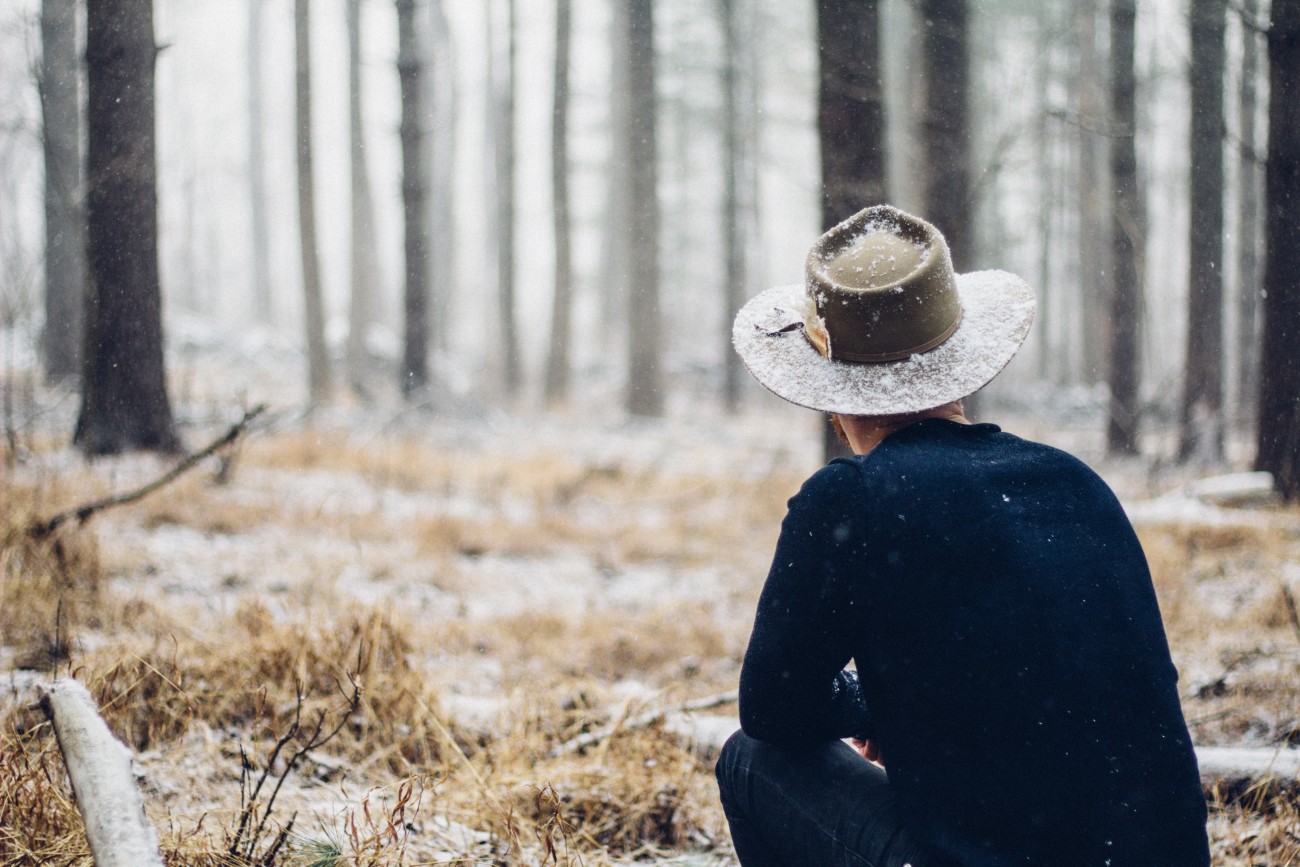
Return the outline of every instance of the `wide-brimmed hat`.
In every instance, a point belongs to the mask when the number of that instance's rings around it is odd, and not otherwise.
[[[877,206],[865,209],[827,232],[812,248],[806,261],[806,284],[772,288],[751,299],[738,314],[733,325],[733,344],[751,373],[762,385],[789,402],[819,411],[853,415],[895,415],[931,409],[972,394],[993,379],[1015,355],[1027,335],[1035,313],[1034,293],[1020,277],[1000,270],[955,274],[945,238],[928,222],[889,206]]]

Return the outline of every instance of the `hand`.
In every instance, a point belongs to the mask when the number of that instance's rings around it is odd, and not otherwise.
[[[850,742],[853,748],[865,759],[883,768],[884,766],[878,744],[871,740],[867,739],[851,738]]]

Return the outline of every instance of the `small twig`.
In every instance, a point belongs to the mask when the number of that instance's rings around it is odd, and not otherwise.
[[[553,747],[549,754],[552,759],[581,751],[602,741],[624,730],[644,728],[656,724],[671,714],[701,711],[732,703],[738,700],[738,692],[734,690],[692,700],[673,707],[663,708],[628,719],[621,718],[613,724],[587,732]]]
[[[241,420],[235,424],[223,435],[201,450],[189,455],[170,471],[152,482],[129,492],[98,500],[58,514],[46,520],[33,523],[27,530],[28,535],[35,539],[45,539],[63,524],[73,519],[82,524],[95,514],[109,508],[136,502],[170,483],[204,459],[238,440],[254,420],[266,410],[266,404],[260,404],[246,412]]]

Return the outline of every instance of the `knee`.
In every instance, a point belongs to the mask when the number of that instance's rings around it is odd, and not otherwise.
[[[751,764],[750,757],[757,742],[748,736],[741,730],[736,730],[723,745],[715,766],[715,774],[723,802],[733,800],[738,787],[742,784],[743,776]]]

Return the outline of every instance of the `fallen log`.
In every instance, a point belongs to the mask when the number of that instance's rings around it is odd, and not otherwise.
[[[1300,792],[1300,749],[1238,746],[1197,746],[1196,752],[1203,787],[1208,791],[1231,795],[1232,801],[1249,792]],[[729,715],[707,714],[686,714],[679,711],[658,714],[654,721],[663,720],[665,728],[691,744],[704,755],[716,756],[729,736],[740,727],[738,719]],[[604,729],[587,735],[607,734]]]
[[[40,705],[53,726],[64,760],[78,809],[82,816],[95,867],[163,867],[156,833],[146,816],[131,766],[131,751],[113,735],[99,714],[94,701],[84,686],[75,680],[61,679],[42,691]]]

